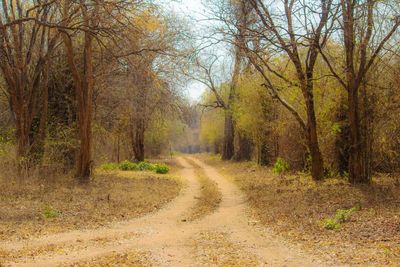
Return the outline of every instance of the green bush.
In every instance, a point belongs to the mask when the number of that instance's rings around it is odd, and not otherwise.
[[[138,170],[138,165],[128,160],[126,160],[124,161],[119,164],[119,169],[125,171],[129,171]]]
[[[118,170],[120,168],[119,164],[115,163],[106,163],[104,164],[103,164],[99,167],[102,169],[107,171],[114,170]]]
[[[59,217],[60,213],[59,211],[48,205],[46,205],[43,209],[43,214],[44,218],[48,219],[53,218]]]
[[[284,159],[280,158],[278,158],[273,168],[273,172],[277,174],[283,174],[283,173],[288,171],[289,169],[289,165]]]
[[[163,174],[165,174],[169,172],[169,167],[163,164],[157,164],[156,163],[155,168],[156,173]]]
[[[138,170],[143,171],[154,171],[155,169],[155,165],[152,164],[147,162],[140,162],[137,164]]]
[[[124,171],[153,171],[160,174],[165,174],[169,172],[169,168],[167,165],[163,164],[154,164],[147,162],[143,162],[135,163],[128,160],[125,160],[119,164],[113,163],[106,163],[100,166],[104,170],[119,170],[117,169]]]

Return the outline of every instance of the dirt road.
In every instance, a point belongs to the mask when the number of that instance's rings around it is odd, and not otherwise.
[[[185,180],[185,188],[177,198],[162,209],[156,212],[137,219],[102,228],[85,231],[73,231],[20,242],[6,243],[0,243],[0,253],[6,253],[8,262],[4,266],[71,266],[85,262],[90,266],[96,260],[111,254],[116,255],[135,252],[139,255],[146,255],[146,261],[142,265],[161,266],[313,266],[323,266],[327,265],[308,255],[295,246],[274,235],[263,228],[255,226],[254,220],[247,215],[247,209],[245,198],[236,186],[220,174],[212,167],[197,159],[190,157],[178,157],[178,161],[182,167],[180,174]],[[218,209],[213,213],[194,222],[189,222],[184,218],[196,203],[200,188],[193,166],[201,168],[210,180],[214,180],[222,194],[222,200]]]

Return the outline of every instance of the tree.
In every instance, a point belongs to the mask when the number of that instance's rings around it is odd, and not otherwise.
[[[14,1],[2,0],[2,9],[0,13],[0,66],[6,86],[6,90],[10,99],[10,108],[13,114],[16,128],[17,152],[17,159],[26,161],[29,166],[40,162],[44,152],[44,141],[46,132],[48,101],[48,66],[51,56],[57,45],[59,36],[58,32],[51,27],[51,19],[55,12],[54,1],[27,1],[23,3],[19,0]]]
[[[400,25],[400,17],[396,11],[391,9],[389,4],[386,9],[382,7],[386,3],[381,3],[375,0],[355,1],[349,0],[340,0],[341,14],[341,20],[339,24],[341,28],[341,37],[343,38],[345,58],[342,66],[344,74],[344,77],[340,74],[342,70],[338,70],[326,51],[324,51],[323,47],[319,47],[323,57],[332,74],[339,82],[348,94],[348,114],[350,133],[349,172],[349,179],[351,183],[369,183],[371,178],[370,165],[370,157],[368,137],[363,131],[363,121],[360,115],[360,91],[365,94],[367,78],[369,73],[379,61],[379,57],[385,46],[391,39]],[[374,23],[378,20],[378,16],[388,19],[390,22],[385,31],[380,27],[376,28]],[[378,14],[377,7],[381,10],[390,10],[388,14]],[[364,114],[366,119],[369,114]],[[394,15],[391,18],[386,15]]]
[[[83,36],[83,51],[82,56],[83,62],[83,72],[79,72],[76,62],[76,54],[74,50],[73,41],[70,34],[66,31],[62,31],[62,36],[66,52],[67,61],[73,78],[75,89],[75,94],[77,102],[77,117],[79,137],[80,142],[76,160],[76,177],[82,181],[87,181],[91,175],[92,161],[91,153],[92,137],[92,127],[93,97],[94,76],[93,78],[93,42],[94,36],[90,29],[93,29],[98,26],[98,17],[100,5],[97,1],[93,1],[93,7],[89,8],[89,4],[79,4],[78,7],[82,21],[82,27],[84,27]],[[70,0],[63,1],[63,27],[68,28],[75,11]]]
[[[264,85],[275,99],[291,112],[305,133],[308,143],[308,148],[311,158],[311,169],[312,177],[316,180],[322,179],[324,175],[324,165],[322,155],[319,147],[317,122],[315,112],[314,87],[314,71],[320,48],[325,46],[331,32],[333,1],[327,0],[303,2],[291,0],[284,0],[283,5],[275,9],[273,3],[261,0],[249,0],[257,19],[246,30],[247,41],[246,48],[248,58],[254,67],[264,77]],[[287,101],[279,92],[279,87],[282,82],[287,86],[301,89],[306,109],[306,119],[302,118],[302,113]],[[284,53],[287,57],[286,62],[295,69],[296,79],[294,80],[286,76],[283,70],[276,67],[276,58]]]

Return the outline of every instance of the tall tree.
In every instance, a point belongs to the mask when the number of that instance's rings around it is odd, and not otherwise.
[[[83,35],[83,51],[82,55],[83,65],[83,72],[79,71],[76,61],[76,53],[74,49],[73,41],[71,36],[67,31],[63,31],[62,36],[66,52],[67,61],[73,78],[75,89],[75,93],[77,104],[77,118],[80,144],[76,160],[76,177],[83,181],[87,181],[91,175],[92,161],[91,151],[92,141],[92,127],[93,99],[93,88],[94,84],[93,69],[93,43],[94,33],[92,32],[98,25],[99,2],[93,1],[93,7],[82,2],[76,7],[79,11],[82,23]],[[75,9],[69,0],[64,0],[63,5],[63,27],[68,28],[75,11]]]
[[[345,58],[342,66],[342,70],[338,70],[327,51],[320,47],[323,57],[333,75],[348,93],[348,114],[350,133],[349,170],[349,180],[353,183],[369,183],[371,178],[369,144],[367,141],[368,137],[364,134],[362,129],[363,125],[361,116],[360,103],[360,90],[365,90],[368,74],[378,62],[381,53],[384,49],[385,45],[390,41],[400,25],[400,17],[397,11],[391,8],[390,3],[385,7],[386,4],[381,1],[371,0],[358,1],[354,0],[340,0],[341,14],[340,24],[341,30],[341,35],[344,45],[344,50]],[[388,20],[385,22],[381,20],[382,25],[387,27],[376,27],[376,22],[379,16]],[[377,10],[389,10],[388,14],[380,14]],[[341,75],[343,69],[344,77]],[[365,114],[366,117],[371,114]],[[385,24],[389,21],[389,25]]]
[[[273,1],[255,0],[249,0],[256,17],[256,22],[246,29],[247,42],[246,49],[249,60],[264,78],[264,85],[269,91],[273,98],[277,99],[294,117],[304,131],[307,141],[308,148],[311,159],[311,169],[312,177],[316,180],[322,179],[324,175],[324,165],[322,155],[319,147],[317,122],[315,111],[314,88],[314,71],[319,53],[319,48],[325,46],[331,32],[333,0],[309,1],[305,2],[290,0],[284,0],[281,6]],[[279,87],[282,82],[292,88],[299,88],[302,93],[306,109],[306,119],[303,118],[302,112],[298,110],[285,99],[280,92]],[[295,68],[296,79],[294,80],[276,66],[276,55],[282,55],[283,52],[287,57],[287,64]]]

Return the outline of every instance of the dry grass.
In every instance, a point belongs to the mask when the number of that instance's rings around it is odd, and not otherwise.
[[[0,240],[19,240],[51,233],[62,232],[70,230],[97,227],[116,221],[131,219],[159,209],[178,195],[181,188],[181,182],[172,175],[160,175],[144,172],[99,172],[88,185],[77,184],[73,178],[65,177],[56,179],[42,178],[31,178],[20,180],[0,178],[0,185],[1,189],[0,196]]]
[[[229,240],[228,236],[226,233],[211,231],[209,232],[203,232],[199,233],[194,243],[194,252],[197,257],[199,263],[204,266],[238,267],[263,266],[256,257],[256,256],[249,253],[243,251],[243,248],[239,244],[233,243]]]
[[[188,221],[192,221],[197,220],[205,216],[214,212],[218,208],[220,204],[222,199],[222,195],[218,188],[217,184],[207,177],[203,170],[193,163],[192,165],[195,166],[196,175],[200,184],[200,194],[197,198],[196,204],[190,212],[187,218]]]
[[[207,161],[217,167],[224,173],[234,179],[247,196],[255,216],[261,223],[273,229],[285,237],[300,243],[307,249],[328,259],[354,265],[400,266],[400,187],[394,178],[382,176],[375,178],[372,186],[353,186],[342,179],[330,179],[317,184],[307,175],[289,175],[281,178],[272,173],[270,169],[259,167],[250,162],[242,163],[222,162],[214,158]],[[321,225],[321,221],[334,215],[337,209],[350,208],[361,204],[361,210],[354,213],[350,220],[342,225],[340,230],[326,230]]]
[[[148,254],[138,251],[130,251],[123,253],[118,253],[114,252],[107,256],[102,257],[98,258],[85,262],[80,262],[82,263],[72,265],[71,267],[89,267],[93,266],[104,267],[110,266],[121,267],[141,267],[152,266],[148,258]]]

